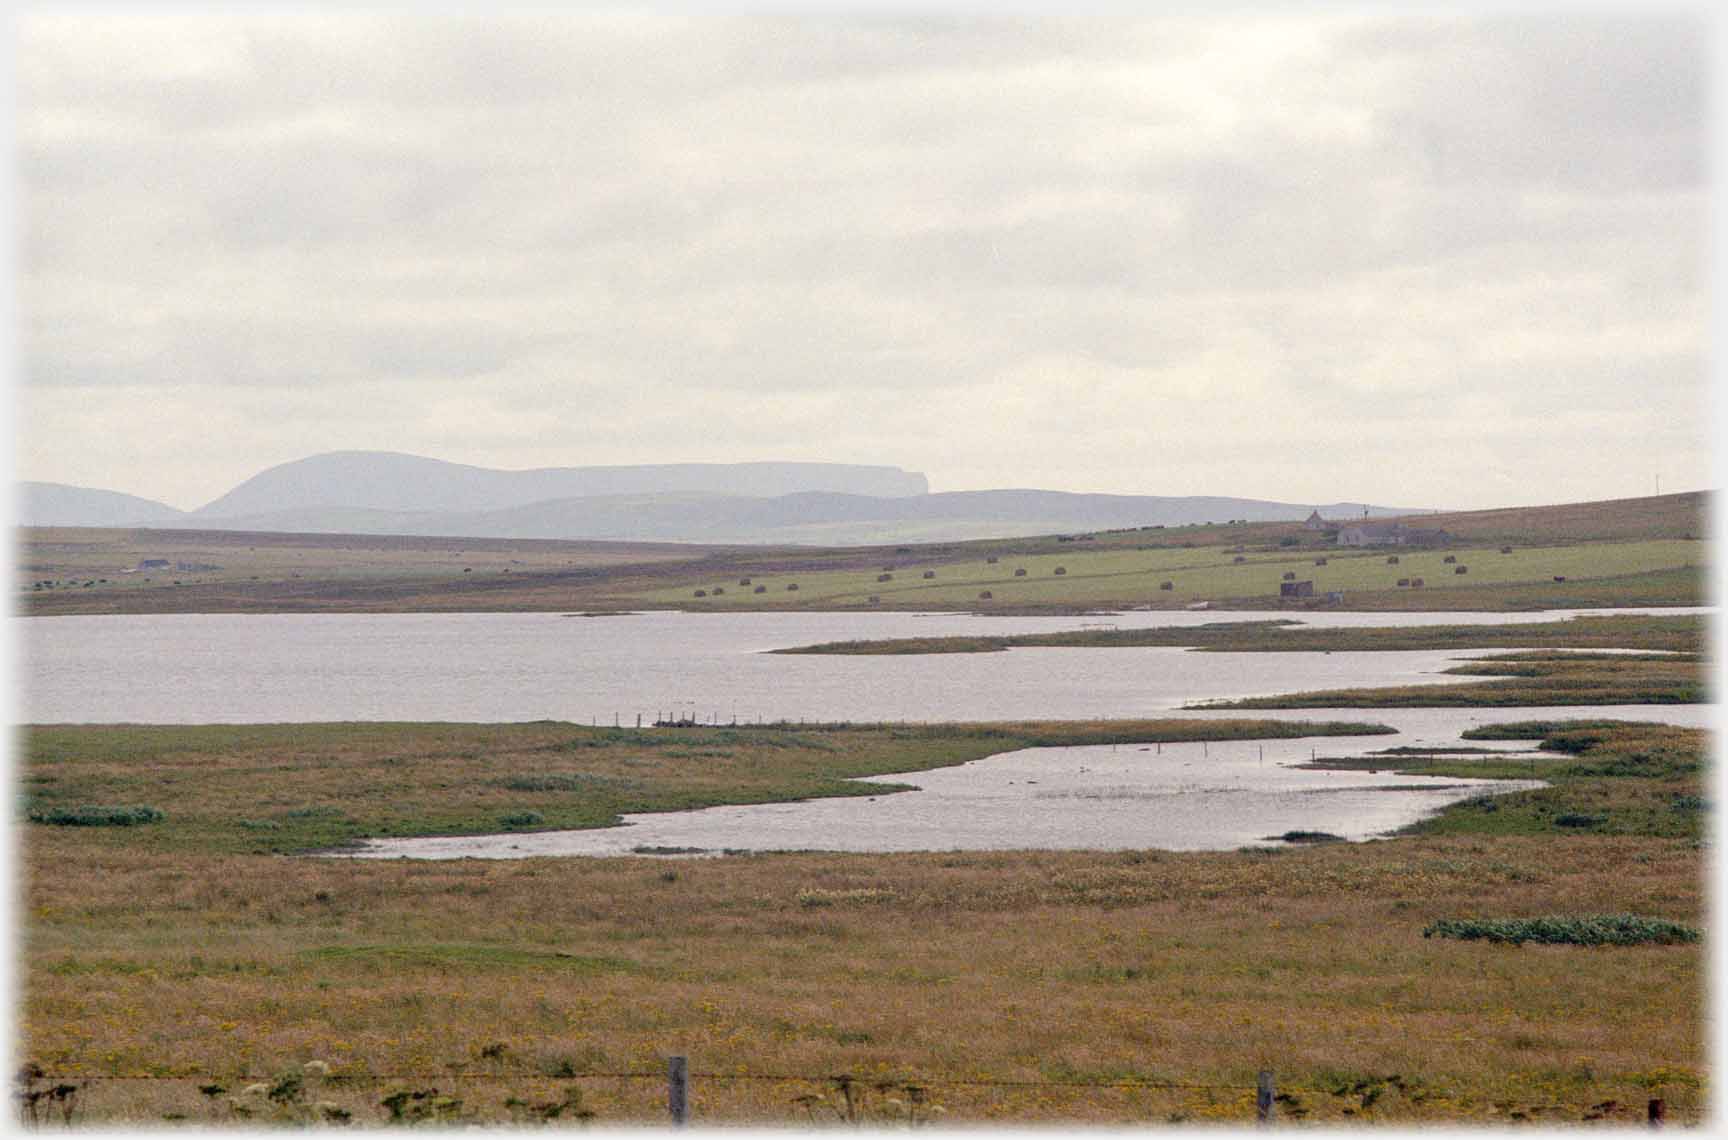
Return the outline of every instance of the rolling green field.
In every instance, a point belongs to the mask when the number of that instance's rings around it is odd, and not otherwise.
[[[905,555],[864,570],[747,575],[751,582],[717,576],[700,585],[650,591],[635,596],[642,605],[700,604],[706,608],[754,608],[773,600],[781,605],[794,584],[799,606],[856,607],[877,596],[883,606],[944,609],[980,606],[982,591],[991,592],[990,604],[1003,607],[1117,603],[1179,605],[1256,597],[1276,599],[1286,572],[1311,583],[1316,594],[1398,590],[1398,579],[1423,578],[1426,588],[1453,585],[1453,580],[1469,576],[1471,588],[1568,579],[1607,579],[1703,565],[1708,549],[1698,541],[1657,540],[1557,547],[1515,548],[1505,555],[1496,547],[1455,547],[1432,551],[1260,552],[1237,554],[1229,547],[1057,552],[934,564]]]
[[[1439,550],[1337,548],[1333,532],[1307,531],[1295,522],[1141,528],[1082,534],[872,547],[730,547],[662,544],[65,528],[26,528],[18,546],[18,603],[26,614],[260,612],[421,612],[822,609],[964,610],[991,613],[1066,613],[1139,607],[1298,608],[1323,605],[1327,591],[1343,592],[1340,608],[1367,610],[1502,610],[1705,604],[1708,496],[1691,493],[1644,499],[1423,516],[1407,520],[1414,529],[1445,528],[1454,540]],[[1312,583],[1317,598],[1288,601],[1278,595],[1285,572]],[[146,556],[205,567],[127,574]],[[1398,587],[1399,578],[1424,580],[1422,588]]]

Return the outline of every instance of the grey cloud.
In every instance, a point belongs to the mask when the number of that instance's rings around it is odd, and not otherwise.
[[[24,33],[20,112],[26,371],[33,386],[178,391],[244,392],[276,454],[333,447],[330,408],[358,403],[341,443],[454,443],[470,430],[491,449],[555,420],[581,446],[625,446],[563,418],[586,401],[628,408],[657,459],[696,459],[779,444],[947,448],[919,411],[987,408],[1002,438],[969,440],[955,466],[976,472],[1087,420],[1161,417],[1173,407],[1215,429],[1282,386],[1293,433],[1349,415],[1443,419],[1480,397],[1535,414],[1544,401],[1627,405],[1614,377],[1639,376],[1656,408],[1685,405],[1704,383],[1700,272],[1705,65],[1691,20],[1665,18],[1409,19],[1352,17],[1271,27],[1251,19],[1080,20],[544,17],[230,20],[214,63],[165,76],[109,41]],[[268,393],[300,384],[311,392],[271,416]],[[935,458],[850,455],[935,469]]]

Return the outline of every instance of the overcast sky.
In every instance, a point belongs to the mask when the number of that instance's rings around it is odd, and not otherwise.
[[[392,449],[496,467],[782,459],[894,464],[927,473],[934,491],[1004,487],[1467,507],[1622,497],[1710,485],[1707,401],[1710,26],[1693,16],[1579,11],[1422,18],[1282,9],[1263,17],[1088,18],[631,16],[33,15],[18,28],[19,476],[127,491],[192,508],[267,465],[333,449]]]

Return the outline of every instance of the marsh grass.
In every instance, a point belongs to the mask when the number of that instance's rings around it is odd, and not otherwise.
[[[1483,778],[1539,778],[1549,785],[1539,789],[1465,800],[1407,828],[1406,835],[1619,835],[1701,840],[1708,824],[1703,795],[1703,761],[1708,739],[1702,731],[1655,724],[1605,721],[1533,721],[1468,729],[1467,738],[1540,741],[1541,754],[1476,754],[1465,756],[1376,756],[1321,760],[1314,766],[1357,770],[1390,768],[1406,774]]]
[[[490,726],[396,724],[208,727],[58,726],[31,729],[23,742],[35,813],[77,812],[94,799],[172,802],[174,812],[122,842],[94,830],[88,841],[127,850],[293,853],[340,847],[361,838],[602,827],[617,823],[621,814],[833,796],[880,795],[900,786],[859,783],[855,777],[942,767],[1021,748],[1054,745],[1263,738],[1389,732],[1384,726],[1315,722],[1169,720],[884,726],[610,729],[553,723]]]
[[[452,778],[412,821],[417,827],[511,771],[619,771],[700,782],[704,766],[758,766],[766,784],[809,762],[848,771],[891,743],[896,764],[928,747],[997,750],[1039,736],[1093,742],[1133,728],[1099,725],[990,725],[819,733],[827,751],[754,746],[742,730],[725,743],[732,761],[668,760],[632,733],[589,747],[607,732],[564,725],[33,729],[23,751],[69,782],[176,780],[171,819],[145,829],[30,828],[22,852],[20,1053],[63,1081],[84,1083],[80,1122],[204,1121],[249,1081],[267,1091],[241,1100],[268,1118],[270,1081],[313,1057],[331,1066],[316,1098],[358,1121],[385,1122],[393,1095],[403,1110],[460,1102],[446,1122],[524,1121],[575,1083],[596,1124],[664,1121],[664,1081],[584,1076],[612,1072],[663,1073],[666,1053],[691,1056],[699,1122],[797,1123],[836,1098],[833,1074],[853,1074],[861,1120],[904,1123],[913,1084],[954,1123],[1245,1121],[1252,1118],[1255,1069],[1277,1069],[1284,1116],[1312,1121],[1583,1121],[1610,1100],[1631,1110],[1663,1095],[1676,1122],[1700,1118],[1705,1074],[1701,943],[1569,948],[1421,938],[1430,923],[1465,916],[1625,915],[1698,926],[1704,894],[1696,831],[1510,829],[1247,852],[978,852],[893,855],[770,854],[679,861],[644,858],[362,862],[252,854],[224,831],[180,819],[240,810],[249,818],[322,808],[306,773],[334,783],[344,818],[371,818],[346,780]],[[1647,790],[1665,818],[1698,820],[1673,793],[1695,795],[1703,734],[1654,726],[1541,724],[1502,730],[1557,752],[1542,764],[1581,766],[1575,781]],[[1211,1092],[1140,1087],[1155,1080],[1221,1087]]]
[[[1339,628],[1304,627],[1293,618],[1209,623],[1192,627],[1160,627],[1143,629],[1075,630],[1044,634],[912,638],[832,642],[769,651],[785,654],[882,655],[996,652],[1016,647],[1183,647],[1216,652],[1369,651],[1472,649],[1627,649],[1692,654],[1702,653],[1706,627],[1704,618],[1692,615],[1610,615],[1505,625],[1452,625]]]
[[[1204,707],[1229,709],[1312,708],[1487,707],[1641,704],[1700,704],[1712,699],[1706,685],[1709,663],[1698,653],[1680,653],[1652,656],[1532,652],[1500,655],[1461,664],[1445,670],[1447,674],[1504,678],[1500,680],[1460,685],[1421,685],[1328,690],[1207,702]]]

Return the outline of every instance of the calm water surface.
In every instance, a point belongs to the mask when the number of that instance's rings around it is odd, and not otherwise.
[[[24,721],[34,723],[235,723],[382,720],[501,722],[549,719],[608,724],[669,713],[723,721],[756,719],[898,721],[1121,718],[1164,713],[1189,701],[1348,686],[1457,683],[1439,672],[1467,653],[1448,652],[1199,654],[1180,648],[1035,648],[1002,653],[889,657],[788,656],[764,654],[767,649],[844,639],[1056,631],[1103,623],[1132,628],[1268,619],[1269,613],[1130,612],[1103,618],[837,613],[687,614],[663,612],[596,618],[540,614],[186,615],[20,618]],[[1530,614],[1307,614],[1302,620],[1321,627],[1548,621],[1577,610]]]
[[[1004,753],[949,768],[874,777],[864,783],[913,784],[917,790],[862,797],[628,815],[620,827],[594,830],[370,841],[354,858],[520,858],[543,855],[626,855],[640,848],[699,848],[705,852],[794,850],[911,851],[1018,849],[1120,849],[1221,850],[1262,843],[1289,830],[1325,831],[1355,841],[1394,831],[1460,799],[1538,786],[1539,781],[1481,780],[1298,768],[1311,758],[1357,756],[1398,745],[1457,746],[1465,727],[1550,716],[1623,719],[1706,726],[1711,710],[1703,706],[1616,706],[1545,709],[1278,710],[1250,715],[1289,720],[1324,718],[1378,722],[1398,729],[1395,735],[1198,743],[1040,748]],[[1470,746],[1517,752],[1530,747],[1524,741],[1469,741]]]
[[[886,614],[637,614],[597,619],[541,614],[333,615],[201,615],[21,618],[25,720],[35,723],[233,723],[376,720],[621,722],[670,714],[709,720],[925,721],[1166,717],[1194,700],[1355,686],[1459,683],[1440,672],[1467,654],[1458,651],[1216,654],[1173,648],[1030,648],[990,654],[864,657],[771,655],[766,650],[830,640],[1051,631],[1103,624],[1132,628],[1265,619],[1274,614],[1213,612],[1131,612],[1104,618]],[[639,847],[687,847],[708,850],[1207,849],[1236,847],[1299,828],[1359,839],[1396,829],[1459,798],[1526,785],[1299,769],[1311,755],[1352,755],[1398,745],[1453,746],[1472,725],[1549,717],[1612,717],[1706,726],[1712,710],[1701,705],[1554,709],[1259,710],[1245,715],[1274,719],[1371,721],[1397,728],[1390,736],[1177,745],[1034,749],[993,756],[949,769],[880,777],[918,790],[859,797],[633,816],[621,827],[591,831],[373,842],[359,856],[437,858],[623,854]],[[1311,625],[1334,627],[1542,621],[1578,612],[1526,614],[1305,614]],[[1246,714],[1188,709],[1181,716],[1212,719]]]

